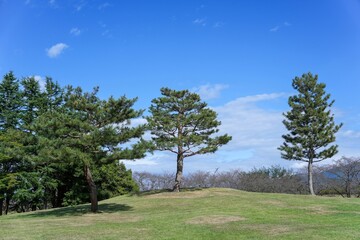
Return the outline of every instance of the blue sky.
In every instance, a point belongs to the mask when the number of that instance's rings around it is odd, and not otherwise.
[[[233,135],[233,141],[215,154],[185,159],[185,172],[200,170],[212,171],[217,168],[221,170],[240,169],[248,170],[253,167],[270,166],[276,164],[287,167],[301,167],[299,163],[282,160],[276,148],[282,143],[281,134],[285,133],[281,113],[287,110],[287,97],[295,93],[290,84],[294,77],[310,71],[319,75],[319,81],[327,83],[327,90],[336,101],[333,109],[338,122],[343,122],[344,126],[337,135],[340,153],[335,157],[348,156],[360,156],[360,100],[359,96],[360,68],[360,0],[279,1],[197,0],[130,0],[124,1],[86,0],[0,0],[0,75],[12,70],[17,77],[36,76],[40,81],[48,75],[64,86],[70,84],[90,90],[95,86],[100,86],[102,97],[116,96],[139,97],[136,108],[147,109],[152,99],[159,96],[159,89],[164,86],[176,89],[189,89],[198,93],[217,112],[222,123],[221,131]],[[154,172],[175,171],[175,157],[160,151],[142,160],[125,164],[134,170],[146,170]]]

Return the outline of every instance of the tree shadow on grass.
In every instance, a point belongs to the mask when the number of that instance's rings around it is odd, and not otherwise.
[[[74,206],[52,209],[43,211],[36,211],[30,214],[25,215],[22,217],[27,217],[31,218],[38,217],[45,217],[50,216],[54,217],[75,216],[83,216],[81,215],[92,213],[90,210],[90,204],[86,204],[82,205]],[[130,211],[134,208],[130,206],[125,204],[107,203],[101,203],[103,204],[99,204],[99,211],[93,214],[110,213],[125,211]]]

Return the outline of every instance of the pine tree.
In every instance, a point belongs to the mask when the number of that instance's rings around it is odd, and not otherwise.
[[[318,83],[318,76],[308,73],[294,79],[292,83],[293,88],[298,91],[297,95],[289,97],[288,103],[291,109],[289,112],[284,113],[285,119],[283,123],[289,132],[282,136],[285,142],[278,148],[281,152],[282,159],[302,161],[308,163],[308,178],[309,190],[312,195],[315,195],[313,187],[312,169],[315,162],[319,162],[332,157],[338,152],[338,145],[331,145],[335,140],[335,133],[341,128],[342,124],[336,125],[334,122],[334,116],[330,110],[335,100],[330,101],[330,95],[325,92],[325,83]]]
[[[18,175],[24,167],[23,168],[22,153],[22,145],[20,142],[23,137],[20,131],[18,130],[21,122],[21,105],[22,101],[19,81],[12,72],[10,72],[4,76],[0,84],[0,207],[2,208],[5,201],[5,213],[8,212],[10,202],[18,185]],[[0,214],[2,214],[1,210]]]
[[[13,129],[18,128],[20,123],[21,105],[22,101],[19,81],[17,79],[12,72],[7,73],[0,84],[0,130],[6,130],[11,128]]]
[[[144,126],[132,127],[129,126],[131,119],[139,117],[143,111],[136,111],[132,107],[137,99],[127,99],[125,96],[118,99],[111,97],[107,100],[102,100],[97,96],[98,88],[95,88],[92,93],[83,92],[81,88],[75,88],[69,87],[67,91],[65,105],[61,108],[55,111],[45,113],[40,116],[35,126],[41,138],[40,140],[41,150],[40,155],[49,156],[56,162],[66,162],[74,166],[81,166],[89,191],[91,203],[91,211],[95,212],[98,210],[97,189],[95,176],[93,169],[106,164],[110,164],[122,159],[134,159],[143,157],[146,149],[142,147],[142,142],[124,148],[123,145],[128,143],[131,139],[141,138],[144,131]]]
[[[183,173],[183,160],[185,158],[200,154],[213,153],[221,146],[228,143],[231,139],[231,136],[226,135],[211,137],[219,131],[218,126],[222,123],[216,119],[217,117],[216,112],[207,107],[206,103],[201,101],[200,96],[187,90],[178,91],[167,88],[162,88],[160,93],[164,96],[152,100],[152,104],[149,109],[151,116],[146,117],[150,129],[153,136],[154,149],[162,151],[168,151],[177,155],[177,167],[175,183],[173,190],[180,191],[181,180]]]

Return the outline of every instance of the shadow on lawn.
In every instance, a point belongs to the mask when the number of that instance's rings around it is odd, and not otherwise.
[[[54,217],[73,216],[80,216],[86,214],[92,213],[90,210],[90,206],[91,205],[88,204],[84,205],[74,206],[59,208],[53,209],[46,211],[38,211],[31,213],[33,214],[24,215],[25,218],[25,216],[30,218],[37,217],[56,216]],[[122,211],[128,211],[132,210],[133,207],[130,206],[125,204],[105,203],[101,203],[103,204],[99,204],[99,210],[97,214],[106,213],[110,213]]]

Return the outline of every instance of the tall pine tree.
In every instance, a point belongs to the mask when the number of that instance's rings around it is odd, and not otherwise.
[[[293,88],[299,92],[296,95],[289,97],[288,103],[291,109],[289,112],[284,113],[285,119],[283,123],[289,132],[282,136],[285,142],[278,148],[281,152],[282,159],[307,162],[308,166],[308,180],[309,190],[312,195],[315,195],[313,184],[313,180],[312,173],[313,163],[319,162],[332,157],[338,152],[338,146],[331,143],[335,142],[335,133],[341,128],[342,124],[336,125],[334,122],[334,117],[330,109],[335,101],[330,99],[330,95],[325,92],[325,83],[318,83],[318,76],[308,73],[301,76],[303,77],[294,77],[292,84]]]
[[[160,93],[164,96],[152,100],[152,104],[150,107],[151,116],[146,117],[149,126],[153,135],[154,149],[162,151],[168,151],[177,155],[177,167],[175,183],[172,191],[179,191],[183,172],[183,160],[185,158],[200,154],[213,153],[221,146],[228,143],[231,139],[231,136],[225,135],[211,137],[219,131],[218,126],[222,123],[216,119],[217,117],[216,112],[207,107],[206,103],[201,101],[200,97],[197,93],[192,93],[187,90],[178,91],[167,88],[162,88]]]
[[[10,202],[18,185],[18,174],[22,171],[23,167],[22,154],[20,154],[22,145],[19,141],[23,138],[19,129],[21,122],[21,114],[22,100],[19,81],[12,72],[10,72],[4,76],[0,84],[0,206],[2,210],[5,201],[5,213],[8,212]],[[0,214],[2,214],[1,210]]]

